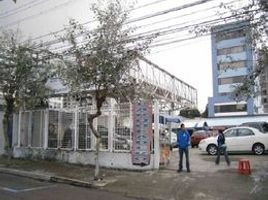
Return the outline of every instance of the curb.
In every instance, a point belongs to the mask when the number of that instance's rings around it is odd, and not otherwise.
[[[45,181],[50,181],[51,177],[50,175],[40,174],[35,173],[31,172],[30,172],[14,169],[0,168],[0,173],[10,174],[11,175],[15,175],[23,177],[31,178],[36,180]]]
[[[3,168],[0,167],[0,173],[2,173],[19,176],[22,177],[30,178],[35,180],[51,182],[62,183],[72,185],[89,188],[100,188],[105,186],[110,183],[117,181],[118,180],[114,180],[110,181],[109,180],[105,181],[96,181],[88,182],[75,179],[73,179],[65,177],[55,176],[42,174],[38,174],[33,172],[29,172],[15,169],[11,169]]]

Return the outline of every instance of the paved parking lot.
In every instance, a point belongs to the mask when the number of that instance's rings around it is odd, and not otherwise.
[[[199,172],[215,172],[223,170],[228,170],[232,171],[237,170],[238,166],[238,160],[243,158],[244,159],[249,159],[251,167],[253,171],[253,174],[260,171],[267,171],[268,169],[268,154],[266,151],[266,154],[259,156],[252,154],[248,153],[240,154],[229,154],[230,162],[231,160],[231,165],[227,166],[223,155],[221,156],[221,160],[219,165],[215,165],[215,162],[216,156],[212,156],[202,153],[202,155],[198,149],[199,148],[190,148],[190,161],[191,169],[194,173],[194,171]],[[177,170],[178,168],[179,157],[178,153],[178,149],[173,149],[172,154],[169,165],[168,165],[164,168],[172,170]],[[185,167],[185,162],[184,165]]]

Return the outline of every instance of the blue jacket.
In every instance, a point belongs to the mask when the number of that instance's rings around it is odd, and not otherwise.
[[[184,149],[188,148],[188,147],[190,143],[190,136],[187,130],[179,130],[179,131],[177,135],[177,144],[180,149]]]

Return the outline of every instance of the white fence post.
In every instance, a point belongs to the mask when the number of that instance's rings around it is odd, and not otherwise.
[[[78,127],[79,129],[78,124],[78,115],[79,109],[78,111],[78,106],[76,106],[74,117],[74,151],[76,151],[78,147]]]
[[[20,147],[21,145],[21,111],[19,111],[18,127],[18,142],[17,147]]]
[[[46,149],[48,148],[48,128],[49,122],[48,124],[49,118],[49,110],[45,110],[44,113],[44,137],[43,148]]]
[[[113,116],[114,110],[114,106],[113,101],[110,97],[109,102],[109,104],[108,109],[109,107],[108,120],[108,149],[111,153],[113,150],[113,140],[114,136],[113,132],[114,126],[114,114]]]
[[[155,169],[159,169],[160,159],[160,151],[159,134],[159,104],[157,100],[155,100],[154,103],[154,134],[153,133],[154,141],[154,159],[153,168]]]
[[[32,117],[32,111],[30,111],[29,114],[28,122],[28,126],[27,135],[28,135],[27,140],[28,138],[27,142],[27,146],[30,147],[32,146],[32,133],[33,135],[32,130],[32,119],[33,115]]]

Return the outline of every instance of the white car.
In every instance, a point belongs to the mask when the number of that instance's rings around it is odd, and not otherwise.
[[[228,129],[224,131],[225,138],[225,142],[227,146],[227,151],[230,152],[253,152],[257,155],[261,155],[262,154],[267,150],[268,150],[268,133],[265,134],[254,128],[248,127],[234,127]],[[201,140],[199,144],[199,149],[203,152],[208,152],[208,154],[213,155],[217,154],[217,136],[215,137],[211,137]]]

